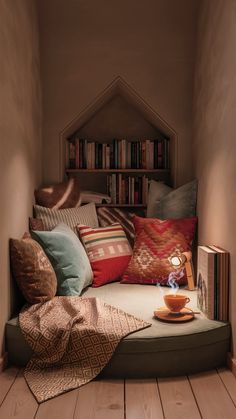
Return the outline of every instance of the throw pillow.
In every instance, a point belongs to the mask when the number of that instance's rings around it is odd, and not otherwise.
[[[155,217],[156,212],[156,208],[161,199],[166,195],[174,189],[159,181],[151,180],[150,183],[148,192],[147,203],[147,217],[152,218],[150,217]]]
[[[76,225],[81,223],[82,224],[89,225],[93,227],[99,227],[98,221],[95,204],[90,202],[90,204],[84,205],[78,208],[71,208],[67,209],[55,210],[43,207],[36,205],[34,207],[34,212],[37,219],[41,219],[43,223],[44,230],[51,230],[55,227],[60,223],[64,223],[68,225],[76,234],[77,232]]]
[[[167,191],[167,189],[164,190],[164,185],[159,182],[152,181],[150,186],[147,211],[147,216],[152,218],[156,217],[160,219],[183,218],[191,217],[196,215],[197,187],[197,182],[198,181],[194,180],[174,190]],[[163,191],[164,195],[161,195]],[[151,206],[149,205],[151,200]],[[155,184],[155,187],[152,186]]]
[[[97,287],[113,281],[118,280],[125,270],[131,257],[132,251],[127,239],[124,231],[120,225],[118,223],[102,228],[93,229],[84,225],[78,225],[78,231],[86,249],[90,261],[94,276],[92,287]]]
[[[43,231],[44,229],[43,223],[41,219],[34,218],[30,217],[29,220],[29,230],[34,230]]]
[[[80,206],[81,201],[80,200],[80,194],[79,183],[78,178],[73,177],[63,182],[38,189],[34,191],[35,196],[35,200],[36,204],[49,208],[57,209],[77,207]]]
[[[194,235],[197,218],[193,217],[184,219],[176,219],[164,220],[143,218],[135,216],[134,221],[136,236],[132,257],[122,279],[121,283],[127,283],[158,284],[164,285],[168,284],[169,275],[174,271],[169,261],[170,256],[177,251],[190,251]],[[184,284],[187,282],[186,273],[183,271],[183,276],[179,275],[176,276],[177,284]]]
[[[35,304],[47,301],[51,299],[55,296],[57,287],[56,275],[51,264],[41,246],[37,242],[27,235],[25,235],[23,239],[10,239],[10,255],[12,272],[23,295],[27,302],[31,304]]]
[[[89,260],[82,244],[76,234],[65,224],[61,223],[51,231],[32,231],[31,233],[34,238],[40,243],[51,262],[55,271],[58,285],[57,288],[57,295],[69,296],[74,295],[80,295],[83,289],[92,283],[93,275]]]
[[[122,210],[118,208],[100,207],[97,209],[97,213],[100,226],[105,227],[114,223],[119,223],[123,228],[126,234],[128,240],[131,246],[133,248],[135,232],[134,229],[133,221],[132,221],[135,214],[127,211]]]

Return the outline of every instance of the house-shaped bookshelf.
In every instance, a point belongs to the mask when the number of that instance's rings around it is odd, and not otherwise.
[[[120,77],[117,77],[99,96],[67,125],[60,134],[60,162],[61,178],[64,179],[65,173],[82,176],[82,189],[92,189],[101,192],[105,192],[106,185],[105,174],[100,172],[97,177],[95,171],[91,172],[87,171],[74,171],[73,173],[66,170],[69,167],[67,150],[68,146],[68,139],[75,133],[80,138],[84,138],[91,141],[110,142],[114,139],[125,139],[129,141],[144,140],[148,139],[154,141],[161,136],[169,139],[169,169],[157,171],[151,174],[151,178],[164,181],[172,186],[176,186],[176,174],[177,166],[176,162],[177,150],[177,134],[174,130],[135,90]]]

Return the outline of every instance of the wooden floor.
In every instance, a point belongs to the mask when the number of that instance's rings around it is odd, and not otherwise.
[[[46,402],[38,405],[30,391],[23,377],[22,371],[15,368],[9,368],[0,375],[0,419],[103,419],[215,419],[236,419],[236,380],[229,370],[223,369],[186,377],[181,377],[168,379],[132,380],[108,380],[94,381],[79,389],[71,391]]]

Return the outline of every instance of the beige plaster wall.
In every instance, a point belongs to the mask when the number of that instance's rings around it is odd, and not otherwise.
[[[198,50],[196,64],[194,111],[195,118],[194,125],[194,140],[193,144],[194,172],[199,181],[198,211],[199,215],[199,244],[206,244],[215,243],[229,250],[231,254],[231,289],[230,296],[234,354],[236,357],[236,312],[235,308],[236,290],[236,237],[235,230],[236,196],[235,192],[236,176],[236,77],[236,4],[235,0],[203,0],[198,31]]]
[[[191,150],[193,74],[195,51],[195,35],[198,0],[148,0],[144,1],[130,0],[69,0],[39,0],[43,98],[43,178],[46,183],[60,180],[59,159],[59,132],[75,117],[117,76],[123,77],[178,133],[179,142],[177,183],[181,184],[192,178]]]
[[[9,268],[9,237],[20,237],[28,227],[28,217],[32,212],[33,193],[34,187],[41,183],[41,101],[39,67],[38,28],[37,15],[34,1],[30,0],[15,1],[11,0],[0,0],[0,53],[1,57],[0,74],[0,195],[1,199],[0,206],[0,228],[1,234],[0,253],[0,357],[2,351],[4,327],[7,319],[14,307],[14,298],[11,297],[12,291]]]

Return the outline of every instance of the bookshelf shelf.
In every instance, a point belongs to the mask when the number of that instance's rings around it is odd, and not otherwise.
[[[148,187],[150,177],[160,180],[166,180],[170,177],[169,162],[169,139],[165,138],[153,140],[143,140],[129,141],[125,139],[114,139],[110,142],[89,141],[86,139],[80,139],[75,132],[67,141],[67,167],[66,172],[67,176],[80,176],[84,188],[86,181],[92,180],[92,187],[86,190],[98,190],[101,188],[111,197],[111,207],[119,206],[125,208],[145,208],[147,203]],[[98,179],[100,179],[101,185],[97,188]]]
[[[97,173],[95,174],[102,173],[137,173],[141,174],[156,173],[156,174],[160,173],[167,174],[170,172],[169,169],[133,169],[129,168],[131,169],[66,169],[66,173],[68,174],[85,173]]]

